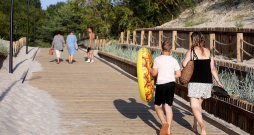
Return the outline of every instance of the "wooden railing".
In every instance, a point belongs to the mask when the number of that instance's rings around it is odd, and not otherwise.
[[[142,29],[138,29],[132,32],[128,31],[126,33],[122,32],[119,40],[119,44],[126,44],[143,47],[157,48],[160,49],[163,41],[168,40],[172,41],[172,50],[178,53],[184,53],[182,52],[177,52],[175,48],[182,48],[189,49],[191,46],[191,34],[195,31],[201,31],[205,37],[206,41],[206,47],[212,49],[210,50],[218,55],[227,56],[233,58],[237,58],[236,62],[234,61],[215,60],[215,62],[220,64],[222,66],[228,66],[235,69],[240,70],[247,72],[254,70],[254,66],[248,66],[242,62],[247,59],[254,58],[254,46],[252,43],[254,40],[254,29],[250,29],[246,28],[247,29],[233,28],[146,28]]]
[[[189,49],[191,46],[191,41],[190,37],[193,31],[201,31],[205,37],[206,41],[206,46],[212,50],[219,55],[234,57],[237,59],[237,63],[241,63],[243,61],[254,57],[254,45],[252,45],[254,41],[254,29],[248,28],[243,29],[237,28],[146,28],[142,29],[138,29],[132,32],[133,36],[129,30],[127,33],[121,32],[121,36],[119,42],[123,44],[130,44],[142,46],[155,47],[161,47],[161,45],[164,40],[169,39],[172,41],[172,47],[174,51],[178,47]],[[244,43],[250,46],[243,46]]]

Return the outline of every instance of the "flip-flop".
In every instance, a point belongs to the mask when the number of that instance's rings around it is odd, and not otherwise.
[[[160,135],[167,135],[169,125],[170,124],[167,123],[163,124],[163,125],[160,131]]]

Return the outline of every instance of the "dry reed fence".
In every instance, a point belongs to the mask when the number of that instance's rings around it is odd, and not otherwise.
[[[23,37],[18,40],[13,42],[13,56],[16,56],[21,48],[26,45],[26,37]]]
[[[212,98],[210,98],[204,101],[202,108],[212,115],[213,113],[215,117],[218,117],[224,120],[229,123],[231,123],[235,125],[245,131],[253,135],[254,131],[254,105],[250,103],[240,99],[234,97],[226,98],[220,98],[212,94]],[[125,71],[132,75],[137,77],[136,63],[130,60],[113,55],[105,52],[99,51],[99,56],[108,61],[115,64],[116,65]],[[189,99],[187,95],[188,93],[188,89],[187,87],[182,85],[177,81],[176,87],[175,89],[175,93],[187,101],[189,101]],[[124,46],[128,46],[126,45],[121,45]]]

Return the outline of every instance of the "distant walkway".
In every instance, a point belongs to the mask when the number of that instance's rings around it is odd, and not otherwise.
[[[33,86],[46,91],[50,94],[57,100],[60,108],[60,116],[62,120],[62,126],[69,131],[69,134],[82,134],[95,135],[99,134],[116,135],[126,135],[130,134],[145,135],[149,134],[154,135],[159,132],[161,125],[153,106],[153,101],[148,104],[142,101],[139,95],[138,84],[132,80],[126,77],[98,60],[95,60],[95,63],[91,64],[85,62],[85,53],[79,51],[74,57],[75,61],[73,64],[68,64],[67,59],[68,58],[66,49],[62,54],[63,61],[58,66],[55,61],[55,53],[52,57],[48,55],[48,49],[41,49],[35,60],[41,63],[43,69],[42,71],[33,73],[30,83]],[[173,111],[174,113],[174,119],[172,129],[172,133],[176,135],[196,135],[191,130],[191,126],[193,122],[193,117],[190,112],[187,111],[174,103]],[[224,132],[207,123],[208,128],[207,129],[208,135],[221,135],[225,134]],[[200,133],[200,128],[198,128]]]

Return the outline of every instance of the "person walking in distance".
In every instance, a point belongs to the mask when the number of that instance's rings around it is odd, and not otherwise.
[[[69,35],[67,36],[66,43],[68,51],[69,57],[68,55],[69,63],[70,64],[72,64],[73,60],[73,55],[77,54],[76,53],[75,48],[76,50],[75,43],[77,42],[77,38],[75,34],[74,36],[74,30],[71,30]]]
[[[86,62],[87,62],[90,63],[88,62],[93,63],[94,61],[94,50],[96,49],[95,40],[95,35],[93,31],[94,31],[93,27],[89,27],[88,29],[89,35],[89,41],[88,45],[87,54],[88,58]],[[91,58],[90,56],[91,53]]]
[[[65,42],[63,36],[62,36],[60,31],[56,34],[58,35],[55,35],[53,40],[51,48],[55,47],[54,48],[55,52],[56,52],[57,60],[57,64],[61,63],[60,62],[61,51],[63,51],[63,46]]]

